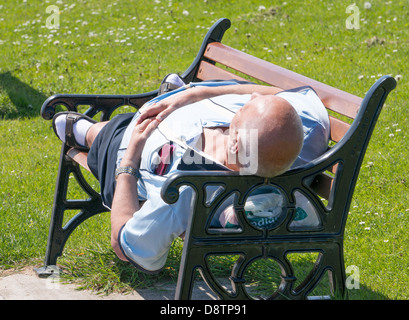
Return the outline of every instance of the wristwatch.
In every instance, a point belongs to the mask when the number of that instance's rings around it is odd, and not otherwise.
[[[124,166],[126,167],[117,167],[115,171],[115,179],[117,179],[119,175],[124,173],[129,174],[137,178],[138,180],[140,177],[140,175],[139,170],[135,169],[134,168],[129,166]]]

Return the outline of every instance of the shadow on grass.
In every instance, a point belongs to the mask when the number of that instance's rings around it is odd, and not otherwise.
[[[24,117],[36,117],[40,115],[40,110],[43,103],[47,98],[44,94],[35,89],[28,84],[24,83],[14,76],[8,71],[0,74],[0,117],[6,119],[14,119]]]
[[[379,292],[377,292],[364,285],[360,285],[360,289],[351,289],[347,290],[347,299],[350,300],[390,300],[390,298]]]
[[[60,265],[64,271],[64,279],[77,284],[79,288],[91,290],[98,294],[107,295],[118,292],[131,294],[134,290],[145,299],[173,299],[174,297],[179,270],[180,254],[169,259],[163,271],[155,275],[150,275],[140,272],[129,263],[119,260],[111,249],[105,250],[96,250],[86,249],[86,254],[80,255],[73,252],[63,258]],[[384,294],[376,291],[361,283],[356,289],[347,289],[347,294],[345,298],[336,293],[332,296],[326,279],[307,295],[314,299],[329,298],[333,300],[387,300],[391,299]],[[247,294],[256,299],[266,299],[278,289],[278,281],[271,281],[271,275],[264,274],[255,280],[250,273],[245,275]],[[230,281],[231,267],[224,263],[218,265],[218,269],[224,272],[212,272],[218,281],[229,292],[233,291]],[[211,296],[217,297],[207,286],[196,270],[193,283],[195,288],[194,299],[201,298],[203,294],[198,294],[198,288],[204,293]],[[82,254],[85,250],[79,250]]]
[[[143,298],[150,299],[150,293],[148,289],[158,290],[163,289],[163,297],[172,299],[176,289],[176,285],[179,268],[177,263],[167,264],[163,271],[158,275],[147,275],[135,269],[128,263],[116,259],[120,281],[139,293]],[[360,284],[359,288],[350,289],[346,289],[346,296],[342,297],[336,293],[332,295],[327,284],[323,284],[321,288],[315,289],[307,296],[311,299],[350,300],[389,300],[389,298],[382,293],[376,291],[364,285]],[[247,294],[254,299],[268,299],[270,295],[274,293],[279,288],[275,284],[268,281],[269,277],[265,275],[262,279],[257,279],[258,286],[254,288],[254,279],[245,277],[249,285],[246,288]],[[203,292],[207,292],[207,295],[216,297],[217,296],[205,283],[203,279],[197,271],[194,280],[194,287],[201,287]],[[220,277],[217,277],[217,281],[229,292],[233,292],[230,281],[230,273]],[[265,289],[266,285],[272,287],[268,295],[258,294],[261,287],[261,292]],[[193,298],[198,298],[196,291]],[[281,298],[285,301],[285,296]]]

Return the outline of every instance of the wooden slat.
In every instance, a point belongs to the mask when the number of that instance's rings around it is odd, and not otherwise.
[[[330,131],[331,131],[330,135],[330,139],[335,142],[339,142],[348,130],[350,128],[350,124],[331,116],[329,116],[330,122]]]
[[[241,81],[246,81],[246,79],[229,72],[214,65],[205,61],[201,61],[197,76],[199,79],[204,81],[209,80],[231,80],[233,79]]]
[[[329,176],[324,173],[322,174],[318,174],[314,179],[310,186],[316,193],[327,200],[329,200],[331,190],[334,180]]]
[[[67,156],[80,165],[87,170],[90,171],[90,170],[87,163],[87,159],[88,153],[86,152],[82,152],[76,149],[72,148],[67,151]]]
[[[362,101],[362,98],[356,96],[312,79],[301,75],[263,60],[217,42],[209,44],[205,52],[205,57],[211,60],[243,73],[266,83],[286,90],[302,86],[308,85],[314,88],[322,101],[327,108],[341,114],[353,119],[356,115]]]

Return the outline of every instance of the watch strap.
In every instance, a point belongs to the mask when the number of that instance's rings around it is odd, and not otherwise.
[[[140,177],[140,175],[139,170],[136,169],[132,167],[128,166],[124,166],[122,167],[117,167],[115,171],[115,179],[117,179],[119,175],[125,173],[125,174],[129,174],[136,177],[138,180]]]

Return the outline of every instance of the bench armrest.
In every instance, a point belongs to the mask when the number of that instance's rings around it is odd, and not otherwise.
[[[147,93],[131,95],[98,95],[76,94],[59,94],[49,97],[43,104],[41,110],[41,116],[47,120],[51,120],[54,116],[56,112],[56,107],[61,105],[67,108],[67,110],[76,112],[78,111],[77,106],[82,105],[86,105],[91,107],[84,113],[91,117],[93,117],[97,112],[102,112],[101,121],[109,120],[112,113],[119,107],[125,105],[129,105],[139,109],[146,102],[157,96],[158,90],[147,92]]]

